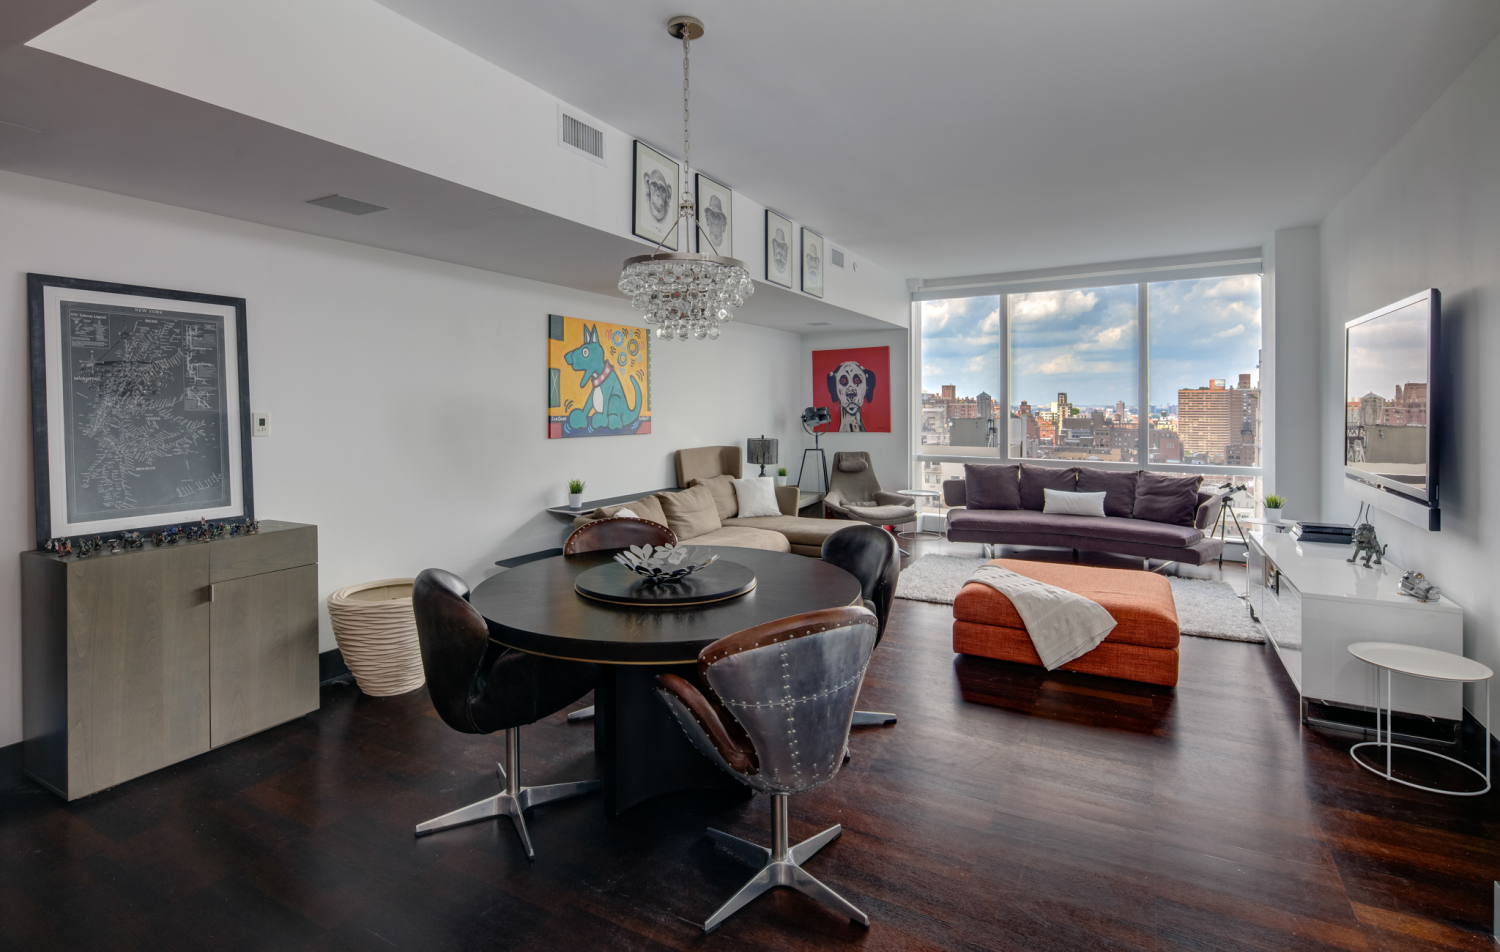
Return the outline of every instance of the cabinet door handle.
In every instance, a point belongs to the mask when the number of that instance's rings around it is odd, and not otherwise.
[[[215,601],[215,584],[211,583],[207,588],[208,594],[208,601],[211,603]]]

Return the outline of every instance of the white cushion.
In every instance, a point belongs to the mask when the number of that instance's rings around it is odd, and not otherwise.
[[[628,508],[620,508],[615,514],[613,518],[642,518]]]
[[[1044,514],[1061,514],[1105,518],[1104,506],[1105,492],[1082,493],[1062,491],[1044,488]]]
[[[750,518],[782,515],[776,500],[774,477],[767,476],[744,479],[737,479],[733,481],[738,502],[738,518]]]

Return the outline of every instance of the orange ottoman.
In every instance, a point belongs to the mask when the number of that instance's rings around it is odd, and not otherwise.
[[[1112,677],[1172,687],[1178,682],[1180,631],[1170,584],[1167,578],[1148,572],[998,558],[989,563],[1081,595],[1101,604],[1118,623],[1105,640],[1091,651],[1060,667],[1064,670]],[[1040,666],[1041,662],[1022,621],[1009,599],[986,584],[967,583],[954,601],[953,649],[959,653]]]

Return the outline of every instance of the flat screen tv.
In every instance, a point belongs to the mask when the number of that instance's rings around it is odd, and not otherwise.
[[[1346,323],[1345,362],[1345,430],[1344,457],[1345,475],[1433,508],[1437,506],[1438,466],[1437,435],[1441,409],[1435,400],[1440,308],[1440,291],[1429,289]]]

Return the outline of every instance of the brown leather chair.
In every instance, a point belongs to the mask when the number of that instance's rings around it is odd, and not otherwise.
[[[861,583],[863,603],[878,618],[877,647],[886,628],[900,573],[900,550],[893,535],[883,528],[867,524],[854,523],[837,530],[823,542],[822,559],[849,572]],[[855,711],[853,726],[890,726],[898,721],[894,713]]]
[[[596,551],[625,549],[630,546],[652,545],[656,546],[677,544],[677,538],[669,527],[642,518],[614,517],[587,523],[574,531],[567,539],[563,547],[563,556],[571,556]]]
[[[657,546],[677,544],[677,538],[670,528],[650,520],[628,517],[613,517],[587,523],[574,531],[566,540],[563,549],[563,556],[573,556],[591,552],[624,549],[630,546]],[[595,705],[590,705],[568,714],[568,723],[579,723],[595,716]]]
[[[469,589],[460,577],[440,569],[425,569],[416,579],[413,586],[413,607],[428,692],[436,710],[447,725],[460,732],[486,734],[505,729],[507,743],[506,766],[496,765],[505,789],[496,795],[416,826],[417,836],[502,815],[510,816],[530,859],[535,855],[522,814],[530,807],[600,789],[599,780],[530,787],[520,786],[519,728],[561,710],[593,689],[599,674],[594,664],[548,658],[506,648],[490,640],[487,621],[468,603]]]
[[[738,858],[759,868],[759,873],[704,924],[707,933],[763,892],[776,887],[791,887],[868,926],[868,916],[804,870],[801,865],[843,832],[838,824],[795,846],[789,844],[787,796],[814,788],[832,779],[841,767],[857,696],[879,628],[875,614],[862,607],[842,607],[798,615],[741,631],[712,643],[698,655],[698,686],[674,674],[657,675],[657,692],[695,746],[716,765],[755,790],[771,794],[773,846],[769,849],[711,828],[707,836]]]

